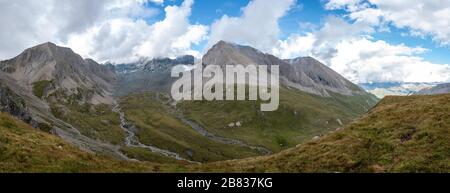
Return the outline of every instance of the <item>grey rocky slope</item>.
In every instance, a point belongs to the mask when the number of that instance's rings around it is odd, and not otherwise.
[[[248,65],[252,64],[269,66],[274,65],[280,65],[280,82],[285,86],[298,89],[305,92],[322,96],[330,96],[330,92],[337,93],[350,96],[355,95],[368,94],[363,90],[343,77],[325,65],[310,57],[299,58],[290,60],[282,60],[272,55],[264,53],[258,50],[248,46],[243,46],[223,41],[220,41],[210,49],[204,57],[202,61],[204,65],[218,65],[222,66],[227,65],[234,65],[238,64],[243,65]]]
[[[421,90],[415,94],[419,95],[428,95],[441,94],[445,94],[450,93],[450,83],[446,83],[444,84],[440,84],[434,87]]]
[[[13,91],[6,85],[4,83],[0,82],[0,111],[3,112],[7,112],[16,117],[20,119],[34,127],[39,127],[39,123],[35,120],[33,118],[27,108],[25,101],[18,95]],[[0,75],[5,75],[3,74],[0,73]]]
[[[328,95],[328,91],[331,91],[335,93],[339,93],[345,95],[363,94],[365,91],[328,67],[315,59],[311,57],[300,57],[300,58],[285,60],[287,62],[293,67],[294,75],[291,79],[295,80],[297,72],[303,72],[307,77],[313,81],[313,84],[309,88],[323,94]],[[302,85],[302,81],[289,81],[293,83],[297,82]],[[296,87],[295,84],[292,86]]]
[[[115,102],[112,94],[116,80],[115,72],[105,66],[99,64],[92,60],[84,59],[69,48],[59,47],[52,43],[46,43],[27,49],[16,57],[9,60],[0,62],[0,96],[1,110],[9,113],[37,128],[54,133],[70,143],[74,144],[87,151],[100,152],[120,158],[124,158],[116,146],[95,140],[81,134],[78,129],[74,127],[70,124],[59,119],[53,114],[50,107],[52,102],[68,102],[69,99],[78,104],[86,103],[93,104],[98,104],[102,103],[111,104]]]

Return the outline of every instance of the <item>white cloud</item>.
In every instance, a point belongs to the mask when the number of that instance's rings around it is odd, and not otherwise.
[[[337,51],[335,47],[340,42],[344,40],[360,36],[364,34],[368,34],[373,31],[371,27],[363,24],[350,24],[343,19],[335,16],[329,16],[321,28],[312,32],[302,35],[298,34],[294,34],[285,40],[280,40],[277,45],[272,49],[272,53],[283,58],[290,58],[307,55],[313,55],[320,58],[323,62],[329,63],[329,60]]]
[[[162,20],[150,25],[141,19],[135,20],[128,18],[120,18],[108,21],[94,27],[85,33],[73,35],[67,44],[71,47],[84,55],[90,56],[100,61],[129,62],[137,59],[140,57],[172,57],[185,54],[192,54],[198,57],[199,53],[191,49],[192,45],[197,44],[204,39],[208,31],[208,27],[201,25],[191,25],[188,19],[191,13],[192,0],[185,0],[181,6],[167,6],[165,9],[165,18]]]
[[[139,55],[152,57],[165,56],[174,56],[193,52],[190,49],[192,44],[198,44],[207,35],[208,27],[201,25],[191,25],[188,19],[191,13],[191,7],[193,3],[193,0],[185,0],[182,6],[169,6],[165,8],[166,15],[165,19],[152,25],[152,30],[148,32],[146,40],[137,50]]]
[[[217,42],[223,40],[243,44],[248,44],[265,51],[270,50],[277,42],[280,31],[278,24],[278,20],[287,13],[288,10],[295,4],[295,0],[279,0],[275,1],[271,0],[252,0],[243,10],[243,14],[239,17],[230,17],[226,15],[223,16],[212,24],[210,37],[208,47]]]
[[[272,49],[272,53],[277,56],[286,59],[302,56],[312,55],[312,54],[316,40],[315,34],[311,33],[307,33],[309,34],[303,35],[295,34],[290,36],[287,40],[281,41],[278,42],[278,46]]]
[[[207,26],[199,25],[191,25],[190,27],[189,25],[187,32],[181,36],[179,36],[173,43],[172,41],[171,47],[174,51],[173,55],[177,55],[186,54],[195,56],[197,58],[201,58],[203,54],[196,50],[191,49],[192,44],[198,45],[201,41],[206,40],[207,40],[207,34],[209,29]]]
[[[352,24],[346,22],[342,19],[334,17],[329,17],[323,27],[319,30],[311,32],[303,35],[295,34],[285,40],[279,42],[277,47],[271,51],[276,55],[285,58],[290,58],[309,55],[319,59],[336,71],[352,81],[357,83],[376,82],[445,82],[450,81],[450,65],[446,64],[434,64],[423,59],[420,55],[429,50],[419,47],[409,47],[403,44],[395,45],[390,44],[384,41],[374,41],[368,34],[373,31],[369,28],[361,26],[363,24],[357,22]]]
[[[135,59],[136,55],[135,54],[138,44],[139,46],[145,39],[145,32],[153,30],[148,26],[146,22],[142,20],[133,20],[124,18],[126,19],[115,19],[106,21],[98,26],[95,26],[89,29],[84,33],[72,35],[67,44],[67,46],[72,48],[76,52],[86,57],[94,58],[99,61],[110,60],[112,61],[123,62]]]
[[[159,9],[147,6],[149,2],[163,4],[164,0],[81,0],[73,1],[45,0],[37,2],[33,0],[20,0],[14,1],[0,0],[0,11],[2,15],[0,19],[0,25],[5,26],[4,30],[0,30],[0,59],[11,58],[27,48],[48,41],[73,48],[78,53],[85,57],[90,57],[101,62],[106,60],[115,61],[128,61],[141,56],[151,57],[164,56],[175,56],[181,54],[199,54],[189,48],[193,45],[199,43],[207,35],[208,27],[200,25],[191,25],[189,21],[193,0],[186,0],[179,6],[165,6],[165,18],[153,24],[149,24],[145,21],[159,13]]]
[[[68,35],[74,32],[81,32],[86,28],[96,23],[104,12],[104,5],[109,1],[101,0],[93,2],[88,0],[72,1],[42,0],[43,1],[25,0],[10,1],[8,0],[0,0],[0,24],[3,28],[0,31],[0,40],[1,44],[0,51],[0,58],[5,59],[14,56],[24,49],[31,46],[47,41],[53,41],[55,42],[66,39]]]
[[[329,0],[325,7],[331,10],[342,9],[347,11],[350,18],[359,22],[364,22],[376,26],[381,26],[384,30],[383,25],[390,24],[399,28],[409,29],[411,36],[431,36],[433,40],[437,42],[441,45],[450,45],[450,0],[429,0],[425,1],[421,0],[365,0]]]
[[[163,4],[164,2],[164,0],[151,0],[149,1],[157,4]]]
[[[363,38],[360,39],[346,40],[339,43],[336,47],[337,52],[335,56],[329,60],[332,68],[351,80],[358,83],[373,82],[443,82],[450,81],[450,65],[446,64],[434,64],[425,60],[418,55],[426,51],[424,48],[413,48],[402,45],[392,45],[384,41],[374,41]]]

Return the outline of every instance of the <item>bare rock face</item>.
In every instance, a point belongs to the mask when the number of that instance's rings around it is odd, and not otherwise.
[[[44,101],[40,99],[28,90],[19,85],[16,80],[12,78],[6,73],[0,71],[0,111],[7,112],[21,120],[29,124],[33,127],[43,129],[41,130],[47,131],[51,130],[51,125],[54,123],[58,122],[55,118],[50,111],[49,105]],[[55,123],[54,126],[58,126]]]
[[[195,59],[193,56],[187,55],[185,56],[181,56],[174,59],[167,58],[143,59],[137,62],[129,64],[119,64],[114,67],[117,74],[118,74],[119,80],[117,85],[115,94],[119,96],[127,95],[127,94],[135,92],[150,91],[169,91],[172,84],[175,79],[171,77],[171,70],[173,66],[180,65],[194,65]]]
[[[294,72],[303,72],[309,78],[314,82],[312,87],[323,91],[323,93],[327,94],[327,91],[331,91],[335,93],[339,93],[345,95],[365,94],[365,91],[342,76],[327,66],[323,64],[315,59],[311,57],[300,57],[300,58],[285,60],[287,62],[292,66]],[[296,76],[290,78],[295,80]],[[296,83],[301,83],[300,81]]]
[[[28,110],[28,109],[25,102],[20,96],[15,93],[6,85],[0,82],[0,112],[7,112],[34,127],[38,127],[39,125],[37,121],[32,118],[32,116]]]
[[[19,85],[33,92],[33,86],[43,81],[51,82],[43,89],[45,90],[44,97],[56,92],[61,92],[68,96],[75,94],[82,94],[84,99],[88,102],[95,104],[102,103],[113,103],[112,93],[114,85],[116,81],[116,75],[111,69],[101,65],[90,59],[84,59],[69,48],[59,47],[52,43],[46,43],[27,49],[15,58],[0,63],[0,70],[4,72],[17,81]]]
[[[188,55],[184,55],[186,56],[181,56],[174,59],[166,58],[156,58],[151,60],[147,62],[145,62],[144,69],[145,71],[152,72],[161,72],[170,71],[172,67],[176,66],[177,65],[194,65],[195,60],[194,56]]]
[[[440,84],[434,87],[430,88],[424,89],[416,93],[418,95],[428,95],[445,94],[450,93],[450,83],[445,83],[447,84]]]
[[[79,130],[69,123],[58,118],[51,112],[51,104],[55,103],[62,105],[74,102],[80,103],[101,104],[112,104],[115,102],[112,94],[114,90],[117,79],[114,69],[109,66],[101,65],[90,59],[84,59],[69,48],[59,47],[52,43],[46,43],[27,49],[16,57],[5,61],[0,61],[0,111],[8,112],[18,118],[23,120],[33,126],[42,130],[50,132],[75,145],[86,151],[105,153],[123,159],[123,155],[117,151],[116,146],[92,139],[82,134]]]
[[[283,60],[269,54],[266,54],[254,48],[247,46],[243,46],[222,41],[220,41],[209,50],[203,58],[203,65],[217,65],[221,66],[230,65],[265,65],[269,66],[274,65],[279,65],[280,69],[280,81],[282,85],[309,93],[322,96],[330,96],[330,91],[332,92],[350,96],[355,95],[367,94],[366,92],[325,65],[310,57],[299,58],[290,60]]]

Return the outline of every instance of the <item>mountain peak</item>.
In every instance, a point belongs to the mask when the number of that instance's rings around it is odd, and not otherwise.
[[[74,52],[71,48],[59,46],[54,43],[50,42],[46,42],[32,47],[27,49],[24,51],[19,55],[12,59],[13,60],[30,60],[43,62],[56,61],[60,61],[71,60],[71,63],[76,63],[75,61],[83,60],[83,58],[79,55]]]
[[[244,48],[250,49],[248,48],[256,50],[255,48],[248,46],[238,44],[222,40],[218,41],[213,47],[213,49],[222,49],[226,48],[239,49],[246,49]]]
[[[0,71],[6,72],[12,78],[19,82],[21,86],[29,90],[33,90],[33,85],[47,81],[51,81],[53,90],[63,91],[67,94],[70,95],[78,92],[79,88],[90,90],[94,90],[98,93],[102,93],[102,96],[86,97],[92,99],[92,103],[99,103],[98,101],[105,103],[112,101],[109,96],[109,92],[112,88],[112,84],[115,80],[115,75],[113,71],[106,67],[100,65],[92,59],[84,59],[70,48],[57,46],[55,43],[47,42],[27,49],[17,56],[9,60],[3,61],[0,66]]]
[[[38,49],[43,50],[41,49],[46,49],[51,52],[63,51],[67,51],[71,52],[75,54],[71,48],[59,46],[54,43],[50,42],[45,42],[47,43],[43,43],[30,48],[27,50],[34,50]]]
[[[221,40],[219,41],[211,47],[211,50],[222,49],[229,47],[231,47],[232,44],[223,40]]]
[[[51,42],[47,42],[40,44],[34,47],[48,46],[46,47],[57,47],[57,45],[55,43]]]
[[[217,46],[224,45],[228,45],[232,44],[223,40],[218,41],[215,45],[219,45]]]
[[[291,64],[302,63],[302,62],[305,63],[322,64],[321,62],[314,58],[310,56],[302,56],[304,57],[299,57],[292,59],[286,59],[285,61]]]
[[[361,89],[327,66],[312,57],[302,57],[290,60],[282,60],[272,55],[264,53],[252,47],[239,45],[224,41],[220,41],[211,48],[203,58],[203,65],[217,65],[221,66],[232,65],[250,65],[252,64],[270,66],[274,65],[278,65],[280,68],[281,83],[286,86],[292,88],[296,88],[302,91],[322,96],[331,96],[329,92],[343,94],[341,95],[367,94]]]
[[[40,50],[44,51],[53,52],[57,50],[58,48],[59,47],[55,44],[51,42],[45,42],[47,43],[43,43],[32,47],[24,51],[31,51]]]

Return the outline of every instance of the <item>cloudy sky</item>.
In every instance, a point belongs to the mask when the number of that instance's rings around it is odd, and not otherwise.
[[[92,58],[100,62],[112,61],[118,63],[134,61],[141,57],[173,57],[185,54],[190,54],[200,57],[208,48],[219,40],[223,40],[252,46],[266,52],[282,58],[293,58],[303,56],[313,56],[356,83],[379,82],[450,82],[450,0],[272,0],[39,0],[0,0],[0,60],[14,57],[26,48],[48,41],[71,48],[84,57]]]

